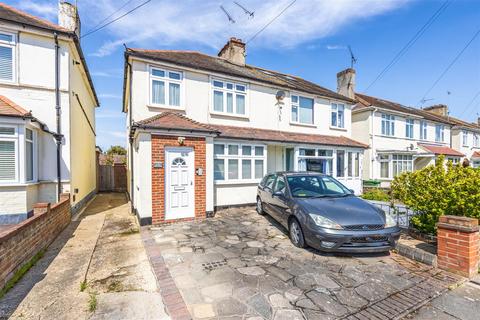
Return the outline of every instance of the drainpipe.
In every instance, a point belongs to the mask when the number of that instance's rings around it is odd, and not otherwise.
[[[135,215],[134,194],[134,165],[133,158],[134,160],[133,153],[134,151],[132,130],[133,120],[132,115],[133,111],[132,109],[133,105],[132,100],[132,66],[127,60],[127,64],[129,69],[129,132],[129,138],[130,160],[130,192],[131,212]]]
[[[54,35],[55,47],[55,99],[56,107],[55,105],[56,113],[56,134],[55,136],[57,148],[56,152],[57,174],[57,201],[60,201],[60,194],[62,193],[61,170],[61,145],[63,137],[61,133],[61,117],[60,94],[60,88],[59,90],[60,83],[59,74],[60,70],[59,65],[59,48],[58,35],[55,31]]]
[[[374,108],[372,112],[371,129],[372,134],[371,135],[371,157],[370,172],[369,177],[370,179],[374,179],[374,175],[373,173],[375,168],[374,163],[375,165],[375,150],[374,145],[375,127],[374,129],[375,121],[375,113],[379,110],[376,108]]]

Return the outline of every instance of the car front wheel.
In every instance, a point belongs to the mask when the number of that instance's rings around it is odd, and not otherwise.
[[[291,242],[297,247],[301,248],[305,248],[306,246],[304,237],[303,232],[297,219],[292,219],[289,224],[289,233]]]
[[[265,211],[263,209],[263,204],[260,197],[257,197],[256,209],[257,213],[261,215],[265,215]]]

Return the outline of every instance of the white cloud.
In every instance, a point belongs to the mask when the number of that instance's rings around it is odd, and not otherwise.
[[[163,47],[181,44],[185,45],[196,44],[219,49],[229,37],[234,36],[247,40],[286,7],[292,1],[288,0],[245,0],[241,3],[250,10],[255,11],[255,16],[252,20],[230,1],[223,4],[237,22],[233,24],[229,23],[224,13],[220,9],[218,0],[185,0],[181,1],[153,1],[133,13],[110,25],[106,29],[111,38],[102,44],[93,56],[106,56],[120,48],[123,43],[127,43],[129,47]],[[346,26],[399,8],[411,0],[298,0],[254,40],[254,46],[291,48],[303,43],[332,35]],[[95,0],[84,0],[80,12],[91,27],[99,21],[93,21],[91,17],[99,19],[109,15],[119,6],[118,1],[112,0],[99,1]],[[115,15],[118,16],[139,4],[134,2]]]
[[[101,119],[99,118],[105,119],[109,119],[109,118],[113,119],[118,118],[125,118],[125,114],[118,110],[118,112],[108,111],[102,111],[100,107],[96,113],[96,119]]]
[[[53,22],[57,22],[58,5],[57,2],[43,2],[27,0],[22,0],[15,5],[18,9],[26,11],[32,14],[51,21]]]
[[[95,71],[91,72],[91,75],[95,77],[122,77],[123,75],[123,70],[119,69],[110,69],[112,70],[99,71]]]
[[[120,99],[122,98],[121,95],[117,94],[103,93],[98,95],[99,98],[110,99]]]
[[[347,49],[347,47],[343,45],[328,45],[325,47],[329,50],[340,50]]]

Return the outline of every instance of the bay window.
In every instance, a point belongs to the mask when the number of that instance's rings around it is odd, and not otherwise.
[[[389,156],[387,155],[379,155],[380,169],[380,177],[383,178],[389,178],[390,176],[390,172],[389,167],[390,169]]]
[[[18,180],[17,168],[18,164],[17,154],[18,142],[18,137],[17,128],[12,126],[1,126],[0,129],[0,182],[14,182]]]
[[[411,155],[392,154],[392,158],[393,176],[396,176],[404,172],[411,172],[413,169],[413,160]]]
[[[382,135],[390,136],[394,136],[395,134],[395,116],[387,114],[382,114],[381,117],[381,131]]]
[[[236,115],[246,115],[246,94],[247,92],[245,84],[231,82],[220,80],[212,80],[213,100],[213,111],[217,113],[222,113]]]
[[[337,150],[336,167],[336,177],[345,177],[345,151],[343,150]]]
[[[255,181],[263,178],[266,167],[266,152],[264,146],[230,143],[216,143],[214,146],[214,181]]]
[[[339,104],[333,103],[331,106],[331,126],[340,128],[344,128],[344,106],[343,104]]]
[[[313,171],[328,175],[332,175],[333,171],[333,150],[319,149],[312,149],[300,148],[299,151],[299,160],[298,158],[299,171]]]
[[[300,96],[296,95],[291,95],[291,121],[295,123],[308,124],[313,124],[314,101],[313,99]]]
[[[152,105],[170,106],[176,108],[180,107],[182,103],[181,98],[182,84],[182,80],[183,76],[181,72],[162,69],[152,67],[150,71],[150,82],[151,94],[150,101]]]
[[[25,133],[25,157],[26,171],[25,180],[28,181],[33,181],[34,179],[34,134],[32,130],[26,128]]]
[[[7,33],[0,31],[0,81],[15,82],[15,68],[16,70],[15,61],[15,54],[16,38],[14,34]]]

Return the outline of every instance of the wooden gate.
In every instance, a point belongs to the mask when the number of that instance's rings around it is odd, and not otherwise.
[[[122,164],[116,164],[112,165],[99,165],[99,191],[103,191],[124,192],[126,191],[127,182],[126,169],[126,165]]]

